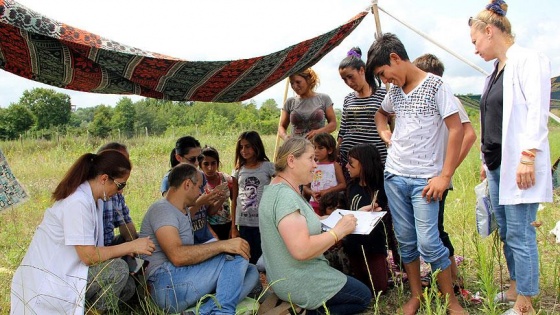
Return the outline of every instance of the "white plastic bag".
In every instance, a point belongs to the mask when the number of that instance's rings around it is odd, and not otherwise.
[[[495,230],[497,229],[497,225],[494,217],[493,210],[490,200],[488,190],[488,184],[487,179],[485,179],[474,188],[476,196],[476,216],[477,230],[480,236],[484,238],[491,234]]]

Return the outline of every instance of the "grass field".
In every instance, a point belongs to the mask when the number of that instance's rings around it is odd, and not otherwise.
[[[19,264],[24,255],[36,227],[40,223],[45,209],[51,205],[50,194],[71,164],[83,153],[95,151],[104,141],[82,138],[62,138],[57,141],[46,141],[28,140],[0,143],[0,147],[6,156],[14,173],[30,194],[30,200],[22,205],[0,213],[0,283],[5,283],[0,288],[0,314],[8,314],[10,305],[10,286],[12,274]],[[477,234],[475,226],[474,207],[475,200],[473,188],[478,182],[479,162],[476,143],[470,154],[458,170],[454,179],[455,190],[448,195],[445,221],[457,253],[465,258],[460,268],[467,289],[473,293],[478,292],[484,298],[482,304],[475,304],[469,301],[463,301],[471,314],[501,314],[506,308],[494,304],[487,296],[493,296],[507,280],[505,261],[499,253],[496,239],[492,237],[481,239]],[[176,139],[169,137],[152,137],[122,140],[129,148],[133,169],[125,191],[126,199],[137,229],[148,206],[160,197],[159,186],[162,177],[169,167],[169,153]],[[557,195],[554,204],[545,204],[543,210],[539,212],[538,219],[543,225],[537,229],[541,263],[541,293],[536,299],[536,305],[541,314],[560,314],[560,247],[549,232],[560,218],[559,199]],[[368,314],[395,314],[398,307],[408,299],[408,290],[405,284],[397,286],[374,301]],[[223,162],[222,171],[230,172],[232,168],[236,135],[217,136],[199,135],[201,145],[209,144],[219,149]],[[445,314],[434,290],[426,292],[426,296],[433,301],[424,305],[421,314]],[[560,156],[560,126],[551,126],[550,138],[553,160]],[[268,156],[272,159],[275,136],[264,136],[264,140]],[[137,313],[138,309],[123,311],[123,314]]]

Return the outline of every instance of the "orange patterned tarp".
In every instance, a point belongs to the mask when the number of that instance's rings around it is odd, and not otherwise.
[[[368,13],[361,12],[346,23],[324,34],[304,41],[277,52],[255,58],[227,61],[188,61],[128,46],[54,20],[33,11],[14,1],[0,0],[0,68],[25,78],[62,88],[80,91],[109,94],[133,94],[154,98],[177,101],[237,102],[249,99],[291,75],[314,65],[335,47],[355,29]]]

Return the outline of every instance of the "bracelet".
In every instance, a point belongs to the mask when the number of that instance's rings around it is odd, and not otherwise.
[[[332,229],[328,231],[334,238],[335,240],[335,244],[338,243],[339,240],[337,235]]]
[[[521,154],[524,156],[531,157],[531,158],[535,158],[536,156],[536,154],[531,151],[527,150],[523,150]]]
[[[534,161],[525,160],[521,159],[520,162],[521,164],[528,165],[534,165]]]

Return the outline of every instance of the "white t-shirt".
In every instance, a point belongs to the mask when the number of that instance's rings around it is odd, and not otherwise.
[[[458,112],[457,102],[449,86],[438,76],[428,73],[426,77],[420,84],[406,95],[400,87],[393,86],[387,94],[381,106],[385,112],[396,114],[394,134],[393,132],[391,140],[392,145],[388,149],[388,156],[385,167],[386,171],[396,175],[419,178],[431,178],[439,175],[442,169],[445,155],[445,140],[447,129],[443,119]]]
[[[83,314],[88,271],[88,266],[82,263],[75,249],[75,245],[92,245],[103,246],[103,235],[102,206],[96,206],[89,183],[86,181],[79,186],[75,192],[65,199],[55,202],[53,206],[46,210],[43,220],[37,229],[26,254],[13,277],[11,291],[11,314]]]

